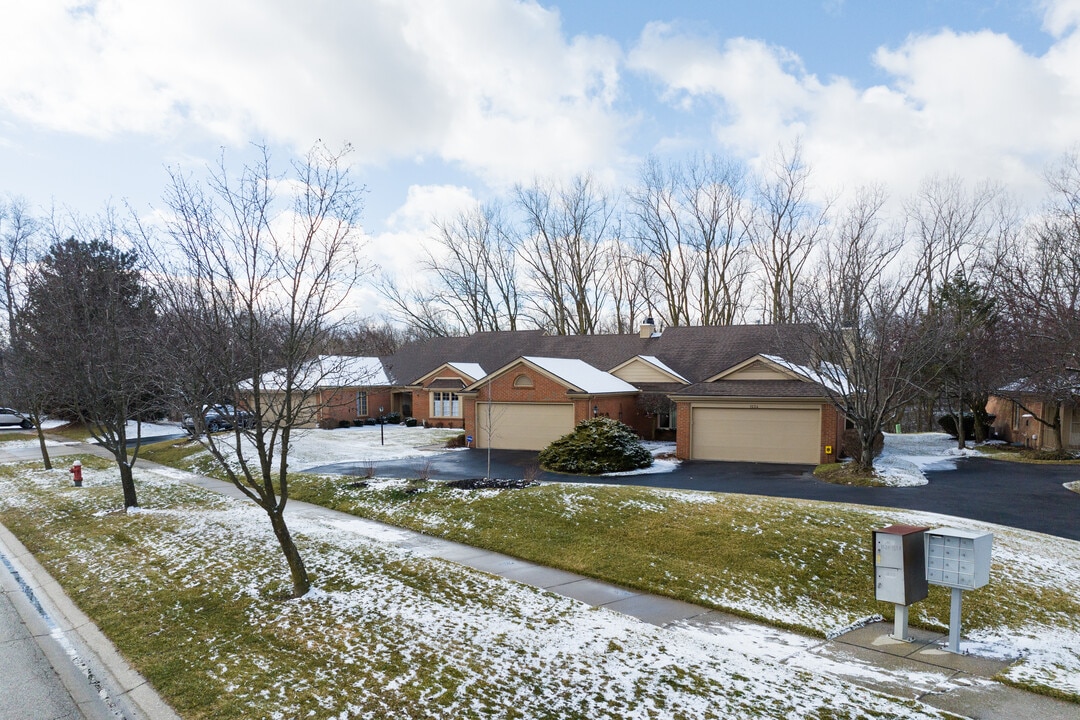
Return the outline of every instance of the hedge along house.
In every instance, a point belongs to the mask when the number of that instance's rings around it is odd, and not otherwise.
[[[732,366],[698,384],[688,386],[672,394],[678,413],[678,425],[690,430],[677,435],[677,456],[681,458],[730,461],[817,464],[837,461],[839,454],[839,444],[844,428],[844,418],[831,402],[823,385],[809,369],[776,356],[759,354]]]
[[[525,356],[517,359],[462,390],[464,401],[464,424],[467,433],[473,437],[476,448],[541,450],[555,440],[572,431],[576,424],[588,418],[601,416],[621,419],[631,425],[638,415],[637,398],[640,391],[628,382],[578,359]]]

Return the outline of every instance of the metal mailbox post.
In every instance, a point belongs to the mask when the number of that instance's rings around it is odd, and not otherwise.
[[[905,525],[893,525],[873,532],[875,583],[875,598],[879,601],[895,603],[895,613],[893,638],[910,642],[908,632],[908,606],[927,597],[928,589],[924,559],[925,546],[924,533],[930,528]]]
[[[948,650],[959,654],[962,596],[962,591],[979,588],[989,583],[993,533],[980,533],[954,528],[936,528],[925,532],[926,579],[929,583],[952,588],[950,612],[949,639]]]

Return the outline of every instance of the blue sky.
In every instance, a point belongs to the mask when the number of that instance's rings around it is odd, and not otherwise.
[[[125,199],[144,212],[159,205],[168,165],[200,170],[223,147],[239,163],[252,142],[266,142],[282,163],[318,139],[354,144],[353,171],[369,188],[365,218],[374,258],[389,270],[408,268],[430,231],[430,219],[506,193],[515,183],[588,171],[616,187],[630,183],[649,152],[676,158],[695,152],[723,152],[758,168],[781,146],[799,137],[821,193],[841,194],[867,182],[883,183],[899,202],[933,173],[1000,181],[1026,202],[1037,202],[1045,165],[1080,142],[1080,0],[862,0],[648,2],[617,0],[534,4],[512,0],[344,1],[237,0],[0,0],[0,193],[20,195],[36,206],[68,205],[87,213]]]

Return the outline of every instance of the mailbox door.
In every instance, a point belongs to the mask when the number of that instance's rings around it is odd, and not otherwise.
[[[901,569],[878,566],[875,570],[875,600],[897,604],[905,605],[905,581],[904,574]]]
[[[903,538],[899,535],[877,532],[875,536],[875,564],[880,567],[899,568],[904,568]]]

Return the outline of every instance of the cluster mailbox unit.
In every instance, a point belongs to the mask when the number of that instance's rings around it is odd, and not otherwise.
[[[982,587],[989,582],[993,533],[978,533],[956,528],[936,528],[925,533],[926,580],[930,583],[951,588],[949,651],[960,653],[959,644],[961,619],[962,591]]]
[[[929,528],[904,525],[893,525],[873,532],[875,579],[875,598],[879,601],[895,603],[894,638],[907,641],[908,606],[927,597],[928,587],[924,563],[924,534]]]
[[[908,641],[908,606],[927,597],[929,583],[952,588],[948,650],[959,654],[959,645],[962,591],[981,587],[989,582],[992,539],[992,533],[978,533],[956,528],[930,528],[905,525],[893,525],[873,532],[875,583],[875,600],[896,604],[893,638]]]

